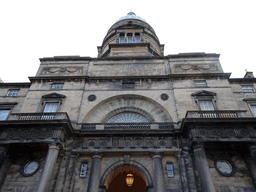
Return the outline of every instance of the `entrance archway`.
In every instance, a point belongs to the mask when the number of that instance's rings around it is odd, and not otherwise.
[[[135,178],[134,179],[134,183],[137,177],[137,181],[143,184],[143,187],[142,192],[151,191],[153,188],[153,181],[148,171],[143,165],[138,162],[134,161],[130,161],[128,165],[123,161],[118,161],[110,166],[104,173],[101,178],[100,182],[100,186],[103,190],[104,188],[108,190],[110,185],[114,185],[117,184],[118,180],[116,179],[115,181],[115,178],[123,178],[124,180],[123,181],[125,185],[126,185],[125,178],[129,173],[134,174]],[[133,190],[133,188],[128,188],[130,190],[127,190],[127,186],[122,185],[125,189],[126,187],[126,191],[133,192],[138,192],[138,190]],[[122,188],[121,192],[125,192]],[[110,190],[115,190],[113,189],[110,188]]]
[[[148,183],[146,178],[142,171],[138,168],[134,166],[130,165],[121,165],[113,170],[109,175],[107,178],[105,185],[108,191],[109,192],[147,192],[147,189]],[[128,174],[132,174],[134,179],[133,184],[130,186],[128,186],[126,182],[126,178]]]

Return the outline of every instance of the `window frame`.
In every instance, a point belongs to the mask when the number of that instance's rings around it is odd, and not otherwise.
[[[140,33],[135,33],[134,37],[135,35],[135,43],[142,43],[141,42],[141,37]],[[139,41],[140,42],[137,42],[137,36]]]
[[[7,96],[10,97],[17,97],[19,93],[20,89],[9,89],[7,93]],[[17,91],[17,94],[13,95],[10,95],[12,91]]]
[[[131,33],[127,33],[127,43],[133,43],[133,34]],[[131,40],[131,42],[128,41]],[[130,40],[129,38],[130,36]]]
[[[5,120],[0,120],[0,121],[4,121],[8,120],[9,117],[14,107],[17,103],[18,102],[10,102],[8,103],[0,103],[0,110],[9,110],[9,114],[7,116]]]
[[[64,82],[55,82],[51,84],[51,89],[58,90],[59,90],[63,89],[64,85]],[[60,88],[54,88],[55,85],[62,85],[62,87]]]
[[[242,91],[245,93],[255,93],[256,92],[255,87],[251,84],[243,84],[242,86],[241,84]],[[252,89],[244,89],[244,87],[249,87]],[[250,91],[244,91],[246,90],[252,90]]]
[[[56,111],[57,113],[60,109],[60,107],[64,101],[64,100],[66,96],[61,94],[56,93],[53,93],[49,94],[42,96],[41,105],[40,112],[43,113],[44,113],[45,106],[49,103],[58,103],[58,107]],[[55,113],[54,111],[53,113]]]
[[[125,34],[124,33],[120,33],[119,36],[119,44],[124,44],[125,42]],[[121,36],[123,38],[123,42],[121,42]]]
[[[256,117],[256,111],[255,114],[252,108],[252,106],[255,106],[256,108],[256,98],[246,98],[248,99],[244,99],[244,100],[246,103],[249,109],[249,111],[250,111],[252,116],[255,117]]]
[[[83,161],[85,162],[82,162],[80,168],[80,172],[79,177],[82,178],[86,178],[88,170],[88,166],[89,166],[87,161]]]
[[[174,178],[175,176],[174,170],[174,166],[173,162],[166,162],[166,173],[168,178]],[[168,169],[168,165],[171,165],[172,169]],[[171,172],[172,172],[172,174],[168,174]]]
[[[222,175],[222,176],[229,177],[233,176],[234,175],[236,171],[236,167],[234,163],[231,159],[224,157],[220,157],[214,160],[214,166],[218,173]],[[230,165],[232,169],[230,173],[225,173],[221,170],[220,170],[218,166],[218,162],[222,162],[220,161],[225,162]]]
[[[206,80],[194,80],[194,86],[196,87],[200,87],[198,88],[203,87],[207,87],[207,83]],[[196,83],[199,83],[202,82],[205,84],[203,85],[204,84],[201,85]]]
[[[60,102],[53,102],[49,101],[51,102],[46,102],[44,103],[44,107],[42,112],[45,113],[53,113],[58,112],[59,106],[60,106]],[[47,104],[57,104],[57,108],[56,111],[52,112],[45,112],[45,111]]]
[[[217,100],[216,97],[216,93],[207,91],[202,91],[198,92],[191,95],[193,96],[198,109],[198,110],[203,111],[208,111],[208,110],[202,110],[199,103],[201,102],[199,101],[210,101],[212,102],[214,110],[217,110],[217,106],[216,104]],[[210,111],[212,110],[209,110],[209,112]]]

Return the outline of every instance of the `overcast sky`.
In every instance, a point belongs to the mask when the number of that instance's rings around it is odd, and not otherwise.
[[[197,52],[216,53],[221,54],[220,61],[225,72],[232,72],[232,78],[242,78],[246,71],[254,71],[256,77],[256,29],[255,25],[256,21],[256,0],[237,1],[233,0],[210,1],[206,0],[202,1],[193,0],[185,1],[180,0],[174,1],[151,1],[149,0],[109,1],[61,0],[0,0],[0,49],[1,53],[0,62],[1,66],[0,71],[0,78],[5,82],[25,82],[29,81],[27,77],[35,75],[39,66],[39,58],[67,55],[75,55],[97,57],[97,46],[101,46],[102,41],[108,30],[119,18],[127,14],[132,9],[139,16],[145,19],[154,29],[161,43],[165,45],[165,55],[182,53],[187,52]]]

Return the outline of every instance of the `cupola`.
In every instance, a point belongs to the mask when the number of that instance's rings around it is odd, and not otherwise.
[[[146,21],[146,20],[138,16],[134,12],[130,12],[125,16],[124,16],[119,19],[111,26],[106,35],[102,43],[102,46],[98,47],[98,57],[147,57],[164,56],[164,45],[161,45],[159,40],[154,30]]]

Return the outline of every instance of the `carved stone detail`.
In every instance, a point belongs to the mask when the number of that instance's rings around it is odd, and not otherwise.
[[[245,127],[241,128],[237,127],[232,128],[228,127],[209,127],[206,129],[207,128],[197,127],[193,127],[190,131],[189,135],[190,139],[196,138],[195,139],[199,138],[203,138],[207,140],[207,138],[215,138],[223,139],[228,138],[241,139],[245,139],[256,138],[256,130],[250,127]]]
[[[83,139],[76,139],[73,145],[73,148],[81,148],[85,149],[92,148],[110,148],[108,149],[115,148],[120,148],[118,149],[128,148],[132,149],[133,148],[171,148],[175,145],[176,141],[176,138],[169,137],[165,138],[161,137],[162,138],[156,137],[136,137],[126,137],[128,138],[122,137],[107,137],[103,138],[99,138]]]
[[[76,73],[81,74],[83,70],[83,68],[81,67],[44,67],[41,73],[42,74],[61,74]]]
[[[209,70],[217,70],[217,69],[216,65],[212,64],[204,64],[206,65],[199,64],[201,65],[195,64],[194,65],[188,64],[179,64],[175,65],[176,72],[177,71],[200,71],[204,70],[202,71]]]

